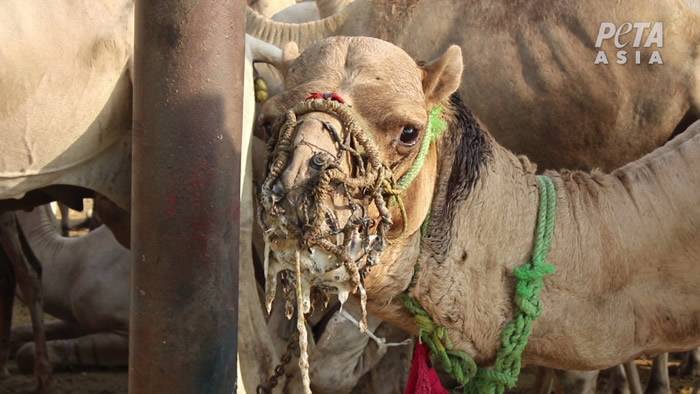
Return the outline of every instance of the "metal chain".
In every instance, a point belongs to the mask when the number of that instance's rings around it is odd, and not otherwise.
[[[274,369],[273,374],[268,379],[266,383],[262,383],[257,386],[256,391],[257,394],[272,394],[272,390],[278,385],[280,379],[285,373],[285,366],[290,363],[295,347],[298,342],[298,333],[295,332],[289,339],[287,345],[286,350],[280,361]]]

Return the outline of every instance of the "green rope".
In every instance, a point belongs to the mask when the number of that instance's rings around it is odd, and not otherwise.
[[[405,190],[414,180],[421,170],[425,162],[431,143],[437,140],[441,134],[447,129],[447,122],[441,117],[445,109],[440,105],[436,105],[431,109],[426,130],[426,134],[423,138],[419,152],[415,160],[409,169],[401,178],[397,184],[399,190]]]
[[[546,176],[537,176],[540,195],[538,213],[532,257],[529,261],[514,270],[516,282],[514,319],[507,324],[501,334],[501,346],[497,353],[496,360],[492,368],[478,368],[472,358],[463,351],[452,350],[444,327],[437,325],[416,300],[404,293],[404,305],[414,317],[419,329],[419,337],[429,348],[433,358],[438,359],[443,369],[456,379],[466,394],[499,394],[517,384],[521,366],[522,355],[532,331],[532,324],[539,316],[541,312],[540,294],[543,286],[543,278],[555,270],[554,266],[546,261],[551,245],[556,213],[556,190],[551,179]]]

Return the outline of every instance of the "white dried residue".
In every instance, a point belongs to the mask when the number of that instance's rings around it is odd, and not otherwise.
[[[296,287],[297,309],[297,328],[299,336],[299,347],[300,349],[299,364],[302,380],[303,389],[305,394],[311,394],[309,370],[308,351],[308,344],[304,312],[309,305],[310,307],[309,292],[307,288],[306,292],[303,288],[301,273],[301,260],[299,251],[297,249],[296,254]]]

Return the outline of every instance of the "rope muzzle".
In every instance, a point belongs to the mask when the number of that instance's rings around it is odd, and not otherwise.
[[[311,276],[310,283],[326,290],[336,287],[335,278],[349,277],[351,291],[359,290],[364,293],[363,278],[377,262],[390,240],[388,233],[394,223],[390,209],[395,201],[403,219],[404,231],[408,219],[400,195],[417,176],[424,163],[430,145],[445,128],[441,106],[431,111],[423,142],[412,165],[403,177],[397,181],[388,165],[383,162],[381,152],[370,134],[361,125],[352,109],[338,93],[313,92],[283,115],[277,122],[278,128],[267,143],[271,154],[267,173],[260,192],[261,223],[268,242],[273,243],[279,239],[298,239],[297,248],[304,251],[316,250],[338,259],[336,264],[319,272],[317,263],[302,264],[302,273]],[[326,113],[337,119],[342,126],[340,131],[325,121],[322,128],[329,134],[337,149],[337,153],[316,152],[307,164],[318,173],[304,185],[294,185],[305,189],[300,201],[295,201],[296,218],[289,218],[295,214],[286,211],[274,186],[289,164],[295,148],[294,143],[301,117],[312,112]],[[333,208],[333,194],[342,195],[351,214],[344,224],[340,222]],[[343,266],[346,271],[343,275],[328,274]],[[287,259],[287,268],[291,270],[294,266],[290,255]],[[343,163],[348,163],[350,170],[343,169]],[[378,212],[378,216],[370,217],[371,211]]]
[[[359,125],[349,107],[340,100],[317,98],[313,94],[310,99],[303,101],[287,112],[272,145],[271,164],[261,190],[261,206],[269,216],[263,219],[264,230],[273,238],[277,235],[292,236],[299,240],[298,249],[318,248],[338,259],[338,264],[345,267],[351,280],[353,290],[362,285],[362,278],[367,269],[376,263],[387,242],[387,234],[393,223],[386,199],[394,193],[395,185],[391,171],[382,163],[380,153],[372,139]],[[295,223],[290,223],[273,192],[273,187],[288,165],[294,150],[293,142],[299,123],[297,118],[312,112],[323,112],[334,116],[342,124],[342,131],[325,122],[323,129],[329,133],[338,149],[335,156],[322,152],[315,153],[308,164],[318,172],[307,184],[297,186],[306,188],[303,198],[295,208],[300,214]],[[340,223],[333,209],[333,193],[343,193],[351,213],[345,223]],[[352,243],[358,241],[358,235],[362,243],[361,257],[351,256]],[[378,220],[368,217],[371,203],[379,212]],[[348,159],[352,175],[342,170],[342,163]],[[329,285],[327,283],[315,283],[311,284]]]
[[[416,177],[425,162],[429,146],[445,128],[441,108],[431,111],[426,133],[415,160],[404,177],[397,182],[391,169],[382,159],[381,151],[370,134],[364,129],[350,106],[337,93],[321,93],[315,92],[286,112],[276,123],[275,131],[268,141],[270,157],[266,176],[259,195],[260,206],[259,219],[265,238],[266,305],[269,311],[275,296],[278,272],[282,272],[283,287],[286,298],[288,319],[296,306],[298,319],[304,319],[304,313],[310,312],[311,298],[326,304],[331,293],[336,292],[342,305],[350,293],[359,291],[362,314],[359,328],[365,332],[367,326],[366,297],[364,278],[371,268],[378,263],[382,253],[390,241],[389,232],[394,223],[391,212],[392,196],[402,216],[403,229],[402,233],[406,231],[407,215],[400,195]],[[302,117],[313,112],[327,113],[338,120],[341,126],[340,131],[328,122],[322,122],[322,129],[329,134],[338,152],[313,152],[307,165],[315,170],[315,175],[302,184],[295,184],[294,188],[302,188],[294,202],[287,201],[275,191],[275,185],[288,167],[296,148],[294,143]],[[342,224],[338,218],[334,197],[342,196],[350,215]],[[308,363],[301,363],[302,375],[308,368]],[[269,258],[271,250],[275,252],[273,259]]]

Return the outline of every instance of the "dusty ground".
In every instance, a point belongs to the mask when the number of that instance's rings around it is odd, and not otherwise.
[[[54,372],[52,386],[52,393],[59,394],[127,394],[128,379],[126,369],[96,370],[77,370],[66,372]],[[4,380],[0,380],[0,394],[31,393],[35,383],[32,375],[20,375],[15,364],[11,363],[9,367],[10,377]],[[670,369],[673,392],[681,394],[692,394],[693,379],[685,379],[675,376],[680,362],[670,360]],[[513,393],[523,393],[532,392],[535,378],[535,371],[531,368],[526,368],[521,376],[520,383],[522,389],[511,391]],[[31,324],[27,309],[17,301],[14,310],[13,325],[27,325]],[[647,381],[651,366],[651,360],[639,360],[637,364],[643,384]],[[605,380],[601,377],[598,393],[605,393]],[[83,216],[71,210],[71,219],[78,220]],[[46,315],[46,321],[53,319]],[[557,394],[565,394],[560,391],[556,391]],[[91,203],[86,204],[91,209]],[[71,235],[80,235],[79,232]]]
[[[127,369],[108,370],[78,370],[67,372],[56,372],[53,376],[51,393],[60,394],[127,394]],[[28,394],[32,393],[35,382],[32,375],[24,375],[19,373],[13,361],[9,366],[10,377],[0,381],[0,394],[13,394],[17,393]],[[30,318],[27,309],[16,301],[13,318],[13,325],[27,325],[31,324]],[[50,316],[46,315],[46,321],[52,320]]]

